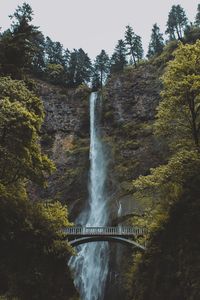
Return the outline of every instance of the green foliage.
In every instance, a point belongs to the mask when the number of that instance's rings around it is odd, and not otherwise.
[[[200,4],[198,4],[196,17],[195,20],[195,24],[196,26],[200,26]]]
[[[185,45],[180,44],[179,47],[175,53],[175,59],[169,63],[167,70],[162,78],[164,87],[162,94],[163,100],[159,106],[157,117],[157,121],[155,125],[156,133],[163,136],[168,136],[172,142],[174,139],[174,146],[178,147],[182,147],[183,144],[188,144],[189,147],[192,144],[199,146],[200,116],[199,110],[200,102],[200,94],[199,90],[200,86],[200,67],[198,63],[200,56],[200,43],[198,40],[195,45]]]
[[[92,65],[90,59],[87,54],[82,48],[78,49],[79,50],[74,49],[74,51],[70,53],[68,69],[67,75],[68,77],[68,85],[71,87],[76,87],[84,83],[85,83],[89,82],[91,74],[92,69]]]
[[[69,299],[76,294],[67,264],[69,257],[73,254],[72,250],[67,242],[63,229],[67,226],[69,226],[67,209],[58,202],[30,202],[26,191],[27,179],[39,184],[45,183],[45,176],[54,169],[53,163],[41,152],[39,135],[44,116],[43,108],[41,100],[28,90],[22,81],[13,80],[8,77],[0,77],[0,246],[0,295],[4,296],[9,299],[31,300],[62,299]]]
[[[138,62],[142,59],[143,55],[143,50],[142,46],[141,37],[135,34],[133,31],[132,27],[128,26],[126,26],[125,36],[125,40],[127,47],[129,51],[129,53],[127,54],[131,55],[135,66],[136,66]]]
[[[49,82],[50,82],[54,84],[61,84],[59,83],[63,82],[64,74],[64,69],[62,65],[58,64],[49,64],[48,63],[46,72],[48,77]]]
[[[193,44],[198,40],[200,39],[200,30],[199,26],[198,26],[191,24],[189,26],[188,24],[184,32],[184,36],[183,40],[184,44],[186,43]]]
[[[102,50],[100,54],[96,57],[93,68],[93,76],[92,83],[93,89],[98,90],[96,89],[102,88],[102,87],[106,80],[109,72],[110,70],[110,61],[109,57],[105,51],[106,50]]]
[[[6,77],[2,77],[0,80],[0,154],[0,181],[5,184],[11,184],[17,181],[21,178],[25,178],[33,180],[39,183],[44,183],[45,179],[44,172],[49,172],[53,169],[53,165],[47,157],[41,153],[38,134],[44,117],[42,104],[39,98],[29,91],[22,82],[16,81]]]
[[[146,206],[146,212],[144,216],[133,220],[134,224],[147,226],[150,231],[147,252],[136,260],[129,275],[132,279],[131,298],[139,300],[180,299],[198,299],[200,294],[200,270],[197,262],[199,257],[197,253],[199,238],[195,232],[199,225],[199,197],[200,193],[199,188],[200,178],[199,174],[200,164],[199,139],[200,118],[199,114],[200,100],[199,88],[200,78],[199,62],[200,46],[199,41],[194,45],[180,45],[175,52],[175,59],[169,63],[163,78],[162,100],[158,108],[157,118],[155,124],[155,133],[160,136],[165,137],[171,150],[170,155],[166,164],[150,170],[150,175],[140,177],[134,181],[135,197]]]
[[[199,220],[200,206],[199,173],[194,172],[192,177],[188,180],[185,186],[185,190],[181,197],[170,209],[168,218],[162,221],[159,227],[151,236],[146,253],[138,258],[132,271],[131,299],[140,300],[166,300],[170,299],[174,300],[179,299],[185,300],[192,299],[197,300],[200,296],[200,271],[199,267],[200,263],[198,250],[200,241],[198,231],[200,225]]]
[[[10,17],[13,21],[10,29],[4,32],[0,39],[1,64],[3,73],[12,75],[14,77],[22,77],[23,72],[26,70],[31,70],[34,62],[37,67],[41,69],[44,64],[43,57],[43,44],[44,40],[42,35],[35,26],[31,25],[32,17],[33,13],[31,8],[29,4],[24,3],[22,6],[18,6],[14,14]]]
[[[126,45],[124,41],[123,40],[119,40],[115,48],[115,50],[111,58],[111,73],[123,71],[124,67],[127,65],[126,54],[127,50],[126,49]]]
[[[186,27],[188,21],[184,10],[180,5],[173,5],[170,11],[168,16],[167,27],[166,33],[169,35],[170,40],[176,39],[177,38],[180,40],[182,40],[185,27]]]
[[[64,51],[63,47],[60,42],[54,42],[48,37],[46,37],[45,46],[46,58],[47,64],[51,64],[60,65],[64,67],[65,64],[67,60],[65,60]]]
[[[1,281],[0,294],[6,295],[12,298],[16,297],[23,300],[32,299],[69,299],[75,292],[67,265],[67,261],[72,253],[72,251],[65,239],[63,228],[70,225],[67,220],[67,211],[65,207],[62,207],[60,203],[42,203],[38,202],[33,204],[27,200],[25,191],[19,185],[11,190],[4,188],[1,184],[0,203],[0,275]]]
[[[167,63],[174,58],[174,51],[177,49],[178,45],[178,41],[176,40],[171,40],[173,41],[169,41],[164,47],[162,53],[158,56],[157,56],[152,59],[152,63],[157,66],[162,70],[166,67]]]
[[[154,24],[152,29],[151,40],[149,46],[147,57],[151,57],[157,54],[159,54],[163,51],[164,45],[164,41],[163,36],[160,32],[160,29],[157,24]]]

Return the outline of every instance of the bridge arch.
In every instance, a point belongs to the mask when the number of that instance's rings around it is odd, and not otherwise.
[[[128,238],[124,238],[117,236],[85,236],[87,237],[82,237],[74,239],[70,241],[69,242],[71,246],[75,247],[82,244],[93,242],[105,241],[112,242],[119,242],[125,245],[131,246],[139,249],[143,251],[147,250],[146,249],[145,247],[139,244],[132,240],[126,239]]]

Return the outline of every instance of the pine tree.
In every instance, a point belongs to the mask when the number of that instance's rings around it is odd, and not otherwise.
[[[143,50],[142,46],[141,37],[135,34],[133,31],[132,27],[128,26],[126,26],[125,37],[125,41],[128,48],[129,52],[128,54],[132,56],[132,60],[133,60],[135,67],[141,58],[142,60],[143,54]]]
[[[33,13],[32,9],[29,4],[23,2],[23,5],[18,7],[14,13],[14,14],[9,17],[13,20],[11,27],[12,38],[10,46],[11,46],[13,56],[9,57],[12,61],[12,57],[14,58],[17,65],[22,68],[26,67],[30,67],[34,56],[37,51],[35,47],[36,45],[35,41],[41,33],[38,31],[38,27],[36,27],[30,24],[33,18]]]
[[[106,50],[102,50],[100,54],[96,57],[94,64],[94,74],[96,74],[95,76],[97,77],[97,73],[100,79],[100,85],[102,89],[103,84],[107,78],[110,68],[110,60],[108,54],[104,51]]]
[[[164,45],[164,41],[163,36],[160,32],[160,29],[157,24],[154,24],[152,30],[151,38],[148,51],[147,57],[151,57],[162,52]]]
[[[53,64],[59,64],[63,66],[65,65],[64,56],[64,51],[63,47],[60,42],[54,42],[48,37],[46,37],[45,49],[46,55],[46,63]]]
[[[195,20],[195,24],[196,26],[200,26],[200,4],[198,4],[196,17]]]
[[[11,74],[14,76],[18,76],[20,77],[24,70],[31,70],[36,59],[36,55],[37,57],[40,52],[40,60],[42,60],[43,50],[43,41],[41,38],[42,35],[40,31],[38,31],[38,28],[29,23],[31,22],[33,17],[33,13],[32,9],[29,4],[24,3],[22,6],[18,6],[14,14],[10,16],[12,20],[11,28],[2,34],[0,46],[3,58],[2,63],[3,72],[7,74]]]
[[[184,9],[179,5],[173,5],[170,11],[168,16],[167,27],[166,33],[168,34],[170,39],[172,40],[178,38],[176,39],[182,40],[184,31],[187,25],[188,21]]]
[[[111,73],[116,72],[122,71],[127,63],[126,56],[127,51],[126,49],[126,45],[124,41],[123,40],[119,40],[115,48],[115,50],[111,58]]]
[[[86,54],[82,48],[78,49],[79,50],[74,49],[74,51],[70,53],[69,63],[68,70],[68,85],[71,86],[77,86],[83,83],[85,83],[89,82],[92,70],[92,66],[91,61],[87,53]]]

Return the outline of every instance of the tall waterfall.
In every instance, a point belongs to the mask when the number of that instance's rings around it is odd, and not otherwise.
[[[103,226],[107,224],[108,218],[107,204],[105,191],[106,171],[106,159],[105,159],[103,146],[100,137],[100,131],[98,103],[98,97],[97,93],[92,93],[90,97],[90,171],[89,194],[89,207],[81,213],[76,222],[84,226]],[[104,296],[105,285],[108,272],[108,246],[107,242],[93,242],[78,247],[78,255],[72,258],[69,263],[74,273],[75,280],[75,284],[79,291],[81,296],[81,300],[102,300]]]

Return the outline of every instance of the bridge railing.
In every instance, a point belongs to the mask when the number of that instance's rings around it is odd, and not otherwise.
[[[74,236],[81,235],[85,236],[92,235],[118,235],[122,236],[123,235],[128,236],[132,236],[143,235],[146,233],[146,229],[137,227],[120,226],[116,227],[110,227],[112,226],[104,227],[89,227],[79,226],[75,226],[73,227],[68,227],[64,229],[65,233],[68,235]]]

